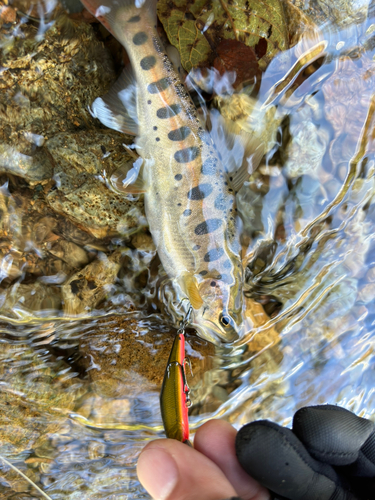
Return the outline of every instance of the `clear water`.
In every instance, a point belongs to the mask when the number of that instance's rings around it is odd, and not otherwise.
[[[324,28],[325,54],[294,80],[291,71],[297,58],[293,50],[276,57],[265,73],[259,95],[259,104],[272,103],[278,107],[267,129],[275,128],[275,139],[263,164],[238,196],[244,222],[242,239],[247,280],[247,320],[250,326],[247,336],[229,347],[213,348],[188,331],[187,348],[196,377],[190,379],[192,403],[190,420],[192,432],[209,418],[225,418],[237,427],[255,418],[268,418],[288,426],[295,410],[307,404],[336,403],[375,421],[374,308],[375,287],[374,198],[374,87],[375,71],[372,21],[337,31],[328,25]],[[168,292],[163,304],[158,293],[162,276],[155,253],[147,237],[142,247],[133,235],[82,242],[88,262],[100,261],[105,272],[110,268],[107,257],[120,250],[122,259],[101,300],[94,301],[86,288],[89,308],[78,315],[67,313],[60,293],[74,265],[47,273],[25,271],[19,261],[26,254],[41,266],[51,256],[34,236],[38,217],[30,218],[20,200],[39,200],[37,189],[4,174],[0,193],[1,223],[0,301],[0,453],[28,475],[54,499],[126,499],[149,498],[137,481],[135,466],[140,451],[147,441],[163,435],[159,406],[160,385],[174,331]],[[0,498],[25,498],[38,496],[23,479],[4,465],[0,470]],[[69,239],[61,228],[61,215],[56,215],[57,226],[52,233],[79,246],[79,228]]]

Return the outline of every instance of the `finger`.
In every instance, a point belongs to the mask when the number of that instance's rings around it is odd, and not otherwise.
[[[374,424],[368,420],[357,416],[353,413],[343,408],[332,405],[318,405],[320,406],[304,407],[297,411],[293,420],[293,432],[303,443],[312,456],[318,460],[337,466],[342,466],[350,464],[357,460],[361,448],[374,431]]]
[[[236,496],[236,492],[217,465],[196,450],[178,441],[170,439],[161,439],[149,443],[142,452],[138,460],[137,471],[140,482],[155,500],[219,500]]]
[[[239,463],[235,453],[235,441],[237,432],[228,422],[221,420],[211,420],[200,427],[197,432],[194,439],[194,447],[218,465],[235,489],[240,497],[244,500],[268,500],[270,496],[269,492],[245,472]]]
[[[359,453],[358,458],[351,468],[351,474],[363,477],[375,478],[375,430],[369,437],[361,448]]]
[[[306,500],[351,500],[355,497],[341,488],[340,481],[335,471],[330,465],[321,463],[312,458],[303,445],[291,430],[268,421],[258,421],[247,425],[238,432],[236,440],[236,451],[239,461],[246,472],[272,491],[281,496],[293,500],[298,500],[302,498]]]

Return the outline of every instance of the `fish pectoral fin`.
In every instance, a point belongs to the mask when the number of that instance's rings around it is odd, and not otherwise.
[[[198,288],[198,284],[195,276],[190,273],[185,273],[183,277],[183,287],[185,292],[188,297],[192,307],[195,309],[200,309],[203,304],[203,300],[201,296]]]
[[[235,192],[238,192],[242,187],[244,183],[249,180],[249,178],[258,166],[264,154],[264,142],[257,137],[252,136],[250,133],[242,132],[240,138],[244,148],[244,156],[242,164],[238,169],[233,171],[228,174],[228,181]]]
[[[134,183],[127,185],[124,189],[123,187],[122,192],[130,194],[141,194],[146,193],[147,190],[142,180],[138,178],[137,179]]]
[[[92,116],[99,119],[101,123],[110,128],[120,132],[132,135],[138,135],[137,97],[137,89],[135,80],[130,65],[123,70],[120,77],[111,88],[107,94],[102,97],[96,99],[93,103],[90,110]]]
[[[110,179],[110,184],[116,192],[132,194],[138,194],[145,193],[147,190],[143,177],[143,162],[142,158],[138,158],[135,162],[133,160],[126,162],[118,169],[113,173]]]

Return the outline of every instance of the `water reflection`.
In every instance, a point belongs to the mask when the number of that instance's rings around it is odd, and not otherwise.
[[[1,452],[55,498],[108,498],[109,494],[127,498],[144,498],[133,469],[144,442],[162,433],[158,394],[172,338],[173,297],[166,290],[164,304],[158,293],[163,279],[150,235],[145,231],[133,235],[132,228],[145,224],[141,200],[127,200],[127,208],[115,213],[121,201],[109,189],[107,180],[127,153],[114,133],[100,130],[100,139],[90,130],[77,133],[70,122],[65,131],[53,129],[45,147],[63,166],[53,178],[48,156],[36,163],[44,169],[33,171],[35,154],[44,155],[34,136],[22,135],[22,145],[11,144],[20,157],[16,167],[13,153],[0,149],[3,158],[0,193],[0,345],[0,430]],[[244,220],[242,242],[247,281],[246,312],[249,334],[232,346],[217,349],[189,334],[186,348],[193,365],[191,422],[193,430],[210,417],[223,417],[237,426],[255,418],[268,418],[287,425],[296,409],[306,404],[336,403],[374,421],[374,307],[375,283],[373,122],[374,118],[374,54],[371,21],[338,32],[327,28],[322,39],[313,39],[275,58],[264,75],[255,111],[258,125],[263,119],[269,133],[269,153],[239,195],[239,206]],[[14,491],[32,493],[28,484],[5,466],[1,468],[0,482],[10,498]],[[13,101],[20,111],[32,106],[16,93]],[[311,58],[299,66],[294,63],[309,49]],[[90,102],[92,89],[85,97],[81,92],[79,108]],[[40,122],[34,121],[29,133],[41,135]],[[97,72],[92,58],[87,73]],[[24,175],[23,164],[34,176]],[[66,46],[58,37],[59,48]]]

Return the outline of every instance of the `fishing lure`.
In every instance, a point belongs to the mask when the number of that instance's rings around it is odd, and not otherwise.
[[[189,438],[188,407],[192,404],[189,397],[189,389],[186,378],[186,373],[185,368],[186,364],[190,364],[189,360],[185,357],[185,339],[184,330],[182,327],[175,337],[169,357],[163,381],[160,397],[161,414],[166,434],[168,438],[176,439],[190,445]]]

